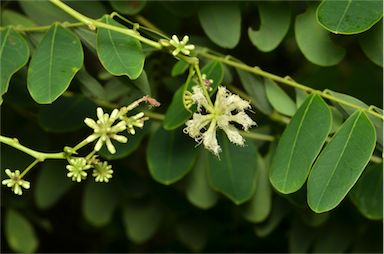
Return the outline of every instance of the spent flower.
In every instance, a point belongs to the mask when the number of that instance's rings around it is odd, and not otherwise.
[[[87,160],[84,158],[79,157],[75,157],[70,159],[69,160],[70,165],[67,165],[66,167],[69,171],[67,174],[68,177],[72,178],[72,181],[82,182],[80,181],[86,179],[87,174],[86,170],[92,167],[92,166],[88,164]]]
[[[188,120],[184,129],[185,133],[194,138],[196,142],[201,143],[209,150],[218,156],[221,150],[216,137],[216,132],[217,128],[222,129],[226,134],[229,140],[233,143],[242,146],[244,145],[244,139],[239,132],[233,123],[240,124],[245,131],[257,124],[245,113],[245,109],[250,109],[251,107],[249,102],[242,99],[237,95],[230,92],[223,86],[218,87],[218,91],[216,95],[214,106],[205,95],[202,87],[198,86],[194,86],[191,98],[197,105],[198,112],[193,114],[192,119]]]
[[[98,162],[94,167],[93,174],[91,174],[95,177],[95,181],[98,182],[104,182],[108,183],[110,178],[112,178],[113,170],[112,171],[112,166],[110,165],[105,161],[103,162]]]
[[[14,171],[16,172],[11,172],[11,170],[6,168],[5,173],[8,175],[9,179],[6,179],[2,181],[2,184],[8,186],[6,187],[11,187],[12,191],[16,194],[18,195],[22,195],[22,187],[25,189],[29,189],[30,187],[30,182],[23,180],[21,176],[20,175],[20,171],[18,170]]]

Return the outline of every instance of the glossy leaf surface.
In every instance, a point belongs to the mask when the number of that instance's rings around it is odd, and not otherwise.
[[[236,204],[240,204],[249,200],[255,192],[255,182],[257,162],[257,150],[254,144],[248,141],[243,148],[231,143],[223,133],[219,132],[218,141],[223,151],[220,154],[220,159],[210,153],[209,162],[209,179],[212,187],[216,190],[222,193],[230,199]]]
[[[26,41],[20,34],[16,32],[11,28],[7,28],[7,29],[0,31],[0,64],[1,68],[0,91],[0,97],[8,90],[9,82],[13,74],[23,67],[27,63],[29,56],[29,49],[28,45]]]
[[[344,57],[345,53],[344,49],[334,44],[332,40],[329,37],[329,33],[325,30],[316,22],[315,11],[313,8],[309,8],[305,13],[296,16],[295,25],[295,35],[296,41],[301,51],[308,60],[313,63],[322,66],[330,66],[338,64]]]
[[[270,179],[272,184],[278,191],[286,194],[295,192],[303,186],[306,180],[312,165],[320,151],[331,128],[332,119],[330,110],[326,104],[319,95],[313,94],[307,98],[305,102],[300,107],[283,133],[278,144],[272,163],[270,171]]]
[[[239,43],[241,31],[241,11],[238,3],[234,2],[223,2],[220,4],[207,2],[206,4],[201,5],[198,11],[198,15],[199,19],[204,31],[210,39],[218,45],[224,48],[233,48]]]
[[[142,46],[138,40],[124,34],[102,28],[99,28],[97,32],[97,53],[100,60],[105,69],[112,74],[117,76],[126,75],[131,79],[137,79],[143,70],[145,57],[142,51]],[[104,23],[120,27],[125,27],[112,19],[108,16],[104,16],[102,20]]]
[[[194,141],[186,135],[179,129],[172,131],[167,131],[160,127],[151,137],[147,149],[147,161],[150,173],[155,180],[163,184],[169,185],[181,179],[192,167],[196,159],[197,151],[196,152]]]
[[[275,49],[281,42],[287,33],[290,25],[291,14],[290,7],[286,3],[270,2],[258,2],[258,7],[261,25],[259,30],[255,31],[250,27],[248,30],[248,35],[252,43],[260,50],[264,52],[269,52]]]
[[[332,0],[323,0],[317,10],[317,17],[320,24],[326,29],[337,34],[356,34],[367,30],[383,17],[383,2],[379,0],[340,0],[336,1]]]
[[[71,81],[77,72],[79,71],[83,64],[83,50],[79,38],[70,31],[58,24],[54,24],[47,32],[35,51],[32,56],[28,71],[27,84],[28,82],[28,89],[33,99],[40,104],[46,104],[51,103],[57,99],[62,93],[66,91],[69,86]]]
[[[317,213],[328,211],[336,207],[343,199],[356,182],[367,164],[372,154],[376,141],[376,135],[374,127],[364,112],[357,111],[351,115],[320,154],[316,162],[313,167],[309,177],[307,185],[308,193],[308,203],[311,209]]]

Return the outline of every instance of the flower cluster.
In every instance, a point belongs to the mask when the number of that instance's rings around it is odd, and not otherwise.
[[[143,101],[152,104],[150,105],[158,106],[159,104],[155,99],[145,96],[140,99],[125,107],[118,109],[114,109],[110,115],[104,112],[102,108],[97,108],[97,115],[98,119],[96,121],[90,118],[86,118],[84,121],[86,125],[93,129],[95,131],[85,140],[89,143],[94,141],[97,139],[94,150],[98,152],[105,143],[109,152],[113,154],[117,152],[111,140],[115,140],[122,143],[127,143],[127,137],[117,134],[125,130],[127,130],[131,135],[135,134],[135,130],[134,127],[143,128],[144,124],[144,121],[148,120],[148,117],[145,117],[143,111],[133,116],[127,116],[127,113],[138,106]]]
[[[167,47],[172,46],[174,47],[174,50],[172,52],[173,55],[176,56],[181,52],[182,53],[185,55],[189,55],[191,51],[195,49],[195,46],[191,44],[187,44],[189,40],[189,36],[185,35],[181,41],[180,41],[176,35],[173,35],[171,40],[160,40],[160,42],[162,45]]]
[[[86,170],[93,168],[92,176],[95,177],[95,182],[109,182],[109,179],[112,178],[113,171],[111,166],[106,161],[102,162],[95,156],[90,157],[92,158],[73,157],[68,159],[69,165],[65,166],[68,170],[67,176],[72,179],[72,181],[80,182],[83,180],[85,180],[88,174],[87,174]]]
[[[216,132],[217,128],[222,129],[226,134],[228,138],[231,142],[241,146],[244,146],[244,139],[239,132],[233,123],[240,124],[245,131],[257,124],[245,113],[245,109],[250,109],[250,103],[242,99],[237,95],[230,93],[224,86],[219,86],[214,105],[211,102],[205,95],[202,87],[197,85],[192,88],[191,98],[195,104],[196,102],[198,112],[193,114],[192,119],[188,120],[184,129],[185,133],[194,138],[196,142],[201,143],[209,150],[218,156],[221,150],[216,137]]]
[[[2,181],[2,184],[8,186],[6,187],[10,187],[14,193],[18,195],[22,195],[22,187],[26,189],[29,189],[30,187],[30,183],[27,181],[23,180],[21,176],[20,175],[20,171],[18,170],[14,171],[16,172],[11,172],[10,169],[6,169],[5,172],[8,175],[9,179],[6,179]]]

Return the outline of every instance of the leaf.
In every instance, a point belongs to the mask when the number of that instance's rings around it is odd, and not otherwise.
[[[116,76],[127,75],[130,79],[134,79],[138,78],[143,70],[145,58],[140,42],[138,40],[126,35],[103,28],[99,28],[97,31],[97,51],[100,61],[105,69],[112,74]],[[123,26],[106,15],[101,19],[104,23],[124,28]]]
[[[245,205],[243,212],[243,216],[249,221],[254,223],[258,223],[263,221],[267,218],[271,211],[272,203],[272,193],[271,188],[268,177],[268,173],[265,161],[258,153],[257,156],[257,166],[256,189],[254,194],[251,200]]]
[[[241,11],[238,3],[232,2],[224,2],[219,5],[214,3],[206,3],[200,6],[198,10],[198,15],[200,23],[202,26],[204,31],[211,40],[215,43],[221,47],[226,48],[234,48],[238,44],[240,40],[241,28]]]
[[[32,56],[28,71],[28,75],[27,79],[28,89],[33,99],[40,104],[46,104],[51,103],[57,99],[63,92],[65,92],[74,76],[79,71],[83,64],[83,50],[79,39],[70,31],[55,23],[47,32]]]
[[[267,97],[273,108],[277,111],[281,113],[289,116],[293,116],[295,114],[296,110],[296,105],[294,101],[286,94],[284,90],[279,87],[275,82],[269,79],[265,79],[266,93]]]
[[[365,54],[372,62],[381,67],[383,67],[383,24],[384,23],[380,22],[371,29],[365,33],[360,36],[359,41],[360,46]]]
[[[66,21],[71,22],[76,22],[76,19],[71,16],[59,8],[58,8],[53,4],[47,1],[31,0],[27,1],[23,1],[17,2],[20,6],[24,13],[39,25],[50,25],[55,22],[62,22]]]
[[[272,207],[272,211],[268,219],[264,222],[255,226],[255,234],[259,237],[265,237],[272,233],[277,227],[285,216],[289,213],[291,208],[285,201],[280,198],[275,198]]]
[[[50,208],[56,204],[60,199],[73,185],[73,182],[66,176],[67,172],[65,165],[67,164],[62,161],[46,161],[43,165],[38,174],[35,185],[34,190],[35,188],[34,194],[36,205],[41,209],[45,210]]]
[[[376,135],[375,130],[371,122],[363,112],[357,111],[351,115],[320,154],[310,174],[307,185],[308,193],[308,203],[311,209],[318,213],[328,211],[336,207],[343,199],[356,182],[370,159],[376,142]]]
[[[97,48],[96,33],[96,32],[84,27],[77,27],[79,28],[74,28],[73,30],[79,37],[81,41],[92,53],[92,54],[97,55],[96,48]]]
[[[306,99],[307,99],[308,95],[305,91],[301,90],[302,89],[295,88],[296,102],[296,107],[299,108]]]
[[[34,229],[30,222],[22,215],[18,212],[11,209],[7,209],[5,214],[4,223],[4,229],[5,237],[10,248],[15,252],[32,253],[36,251],[39,245],[39,241],[37,237]]]
[[[270,170],[270,180],[273,186],[280,192],[286,194],[292,193],[300,189],[304,184],[309,173],[312,164],[315,160],[321,149],[330,131],[332,122],[331,113],[327,105],[319,95],[314,94],[309,96],[296,113],[289,124],[284,131],[281,137],[274,156]]]
[[[141,0],[125,1],[121,1],[111,0],[109,1],[114,10],[122,14],[133,15],[138,14],[146,5],[146,0]]]
[[[15,32],[12,28],[7,28],[7,29],[0,31],[0,64],[1,68],[0,93],[0,97],[7,92],[10,80],[13,74],[19,70],[27,63],[29,56],[29,48],[27,43],[23,37],[19,33]]]
[[[295,35],[296,41],[301,51],[307,59],[309,61],[317,65],[324,66],[332,66],[338,64],[344,57],[345,53],[345,49],[334,44],[329,37],[329,33],[320,26],[316,21],[314,8],[309,8],[306,12],[297,16],[295,22]]]
[[[176,233],[180,241],[184,244],[190,249],[194,252],[201,252],[206,244],[208,239],[207,222],[202,219],[197,218],[197,219],[193,218],[193,219],[188,218],[188,220],[184,220],[180,222],[176,225]]]
[[[147,163],[152,177],[157,181],[163,184],[168,185],[176,182],[186,175],[192,167],[197,155],[194,142],[179,129],[172,131],[167,131],[160,127],[150,138],[147,149]]]
[[[208,209],[212,207],[217,203],[218,197],[217,193],[211,189],[208,182],[207,173],[206,168],[207,170],[207,151],[202,150],[192,171],[188,179],[188,182],[186,188],[186,195],[188,199],[192,204],[201,209]]]
[[[360,100],[352,96],[340,93],[326,89],[324,92],[331,95],[336,98],[344,101],[348,103],[353,104],[367,110],[369,109],[369,106]],[[332,101],[332,102],[340,111],[348,116],[356,112],[356,109],[344,104]],[[370,114],[368,116],[374,125],[375,129],[376,129],[376,133],[383,133],[383,121],[380,119]],[[377,141],[382,147],[383,145],[383,136],[381,135],[377,135]]]
[[[89,74],[85,68],[83,68],[77,73],[76,78],[80,84],[80,88],[85,96],[92,98],[101,99],[105,99],[105,92],[104,88],[99,82],[99,81]]]
[[[171,71],[171,76],[173,77],[183,74],[188,69],[189,65],[188,63],[182,60],[179,60],[173,67]]]
[[[82,208],[83,214],[86,220],[92,225],[96,227],[101,227],[107,225],[111,220],[118,201],[118,197],[115,191],[111,188],[110,184],[107,185],[103,183],[96,183],[92,178],[92,182],[87,182],[84,193]],[[92,174],[89,171],[88,174]]]
[[[148,123],[147,122],[143,129],[137,128],[135,131],[137,132],[133,135],[129,135],[128,132],[124,132],[119,134],[124,136],[128,139],[127,143],[122,143],[112,140],[112,142],[116,149],[116,154],[111,154],[104,145],[98,153],[100,156],[108,160],[115,160],[124,158],[133,153],[139,146],[144,137],[148,134],[149,128],[148,126],[147,128]]]
[[[261,25],[259,31],[254,31],[250,26],[248,29],[248,35],[253,45],[263,52],[269,52],[275,49],[281,42],[287,33],[289,29],[291,17],[291,11],[289,7],[286,3],[272,2],[258,2],[258,7]]]
[[[242,84],[247,93],[249,94],[252,99],[251,101],[253,105],[255,105],[258,110],[267,115],[273,114],[272,113],[272,108],[268,100],[266,95],[266,91],[264,81],[264,79],[244,71],[238,70],[237,71],[239,76]]]
[[[164,129],[168,130],[172,130],[177,128],[184,124],[191,116],[192,114],[184,108],[183,102],[183,98],[184,86],[186,86],[187,90],[191,90],[192,86],[197,85],[191,80],[189,83],[179,88],[174,95],[165,115],[165,118],[163,123]],[[208,94],[212,95],[216,90],[218,86],[221,82],[223,77],[223,68],[222,64],[216,61],[211,61],[202,68],[201,73],[207,75],[207,79],[211,79],[214,81],[211,85],[212,91]]]
[[[151,95],[151,89],[146,72],[143,70],[139,77],[136,79],[131,81],[137,88],[145,94],[149,96]]]
[[[68,97],[61,97],[55,101],[52,105],[44,105],[38,113],[37,119],[39,124],[45,131],[58,133],[69,132],[74,131],[86,126],[84,123],[84,119],[95,115],[96,105],[91,101],[83,96],[79,95],[76,95]]]
[[[356,184],[353,188],[350,193],[351,198],[353,202],[359,210],[366,218],[374,220],[383,220],[383,170],[383,164],[372,164],[368,165],[364,172]]]
[[[144,204],[129,202],[124,207],[122,217],[123,215],[123,220],[127,237],[133,242],[137,244],[141,244],[149,240],[155,233],[161,223],[161,220],[163,216],[162,211],[156,203],[152,202],[144,203]]]
[[[338,34],[354,34],[364,32],[370,28],[381,19],[383,14],[382,11],[383,8],[382,1],[376,0],[363,1],[359,0],[345,0],[339,1],[327,0],[323,0],[317,9],[317,15],[318,21],[323,27],[331,32]]]
[[[36,26],[36,23],[31,20],[23,15],[20,14],[20,13],[7,9],[6,9],[1,12],[1,26],[17,25],[18,24],[27,27],[31,27]]]
[[[238,205],[247,201],[251,198],[255,190],[255,182],[257,162],[257,149],[252,142],[247,142],[244,147],[239,147],[232,144],[222,132],[218,132],[218,142],[221,146],[222,150],[220,154],[220,159],[210,153],[209,162],[208,175],[211,186],[216,190],[222,193],[230,199],[237,205]]]

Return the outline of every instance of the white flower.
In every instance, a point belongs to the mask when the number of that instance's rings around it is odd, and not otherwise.
[[[125,130],[127,126],[124,121],[120,121],[120,122],[114,125],[115,121],[120,117],[120,112],[117,108],[113,110],[110,116],[106,113],[103,112],[102,108],[98,107],[97,110],[97,114],[98,120],[94,121],[93,119],[87,118],[84,121],[88,126],[94,129],[94,133],[87,138],[87,142],[91,142],[98,139],[95,146],[95,151],[99,151],[104,143],[105,143],[110,153],[114,154],[116,151],[111,141],[111,139],[117,140],[118,142],[125,143],[127,142],[127,137],[120,135],[116,134]]]
[[[122,116],[121,118],[125,123],[126,124],[128,133],[132,134],[133,135],[135,134],[135,130],[134,127],[143,128],[144,124],[144,121],[148,120],[149,118],[145,116],[143,112],[141,112],[133,116],[128,117]]]
[[[87,173],[84,171],[91,168],[91,165],[87,164],[87,160],[84,158],[73,158],[69,159],[69,161],[70,165],[65,166],[69,171],[67,174],[68,177],[72,178],[72,181],[82,182],[80,181],[86,179]]]
[[[112,167],[110,164],[109,166],[107,162],[100,162],[96,164],[95,165],[92,176],[93,175],[95,177],[95,181],[98,182],[109,182],[109,179],[112,178],[113,170],[112,171]]]
[[[185,55],[189,55],[191,50],[195,50],[195,46],[191,44],[187,44],[189,40],[189,36],[185,35],[181,41],[179,41],[178,37],[175,35],[173,35],[171,41],[170,39],[169,44],[175,47],[175,48],[172,53],[175,56],[179,54],[180,52],[184,54]]]
[[[18,195],[22,195],[22,187],[26,189],[29,189],[30,187],[30,182],[23,180],[20,176],[20,171],[18,170],[14,171],[16,172],[11,172],[10,169],[6,169],[5,172],[7,174],[10,179],[6,179],[2,181],[2,184],[8,186],[6,187],[11,187],[13,192]]]
[[[184,132],[190,135],[196,142],[200,143],[202,142],[205,147],[216,155],[218,155],[221,149],[217,142],[216,133],[217,128],[222,129],[226,134],[229,140],[233,143],[242,146],[244,145],[244,139],[240,134],[237,128],[231,123],[236,123],[242,126],[245,131],[257,124],[243,111],[251,107],[249,103],[238,96],[229,92],[225,87],[221,86],[218,89],[214,106],[212,107],[205,96],[202,88],[198,86],[194,86],[192,89],[193,91],[192,98],[195,103],[197,103],[198,113],[194,113],[192,118],[186,122],[186,128],[184,128]],[[209,125],[208,129],[204,132],[201,131]],[[206,114],[202,114],[203,108],[206,112]]]

